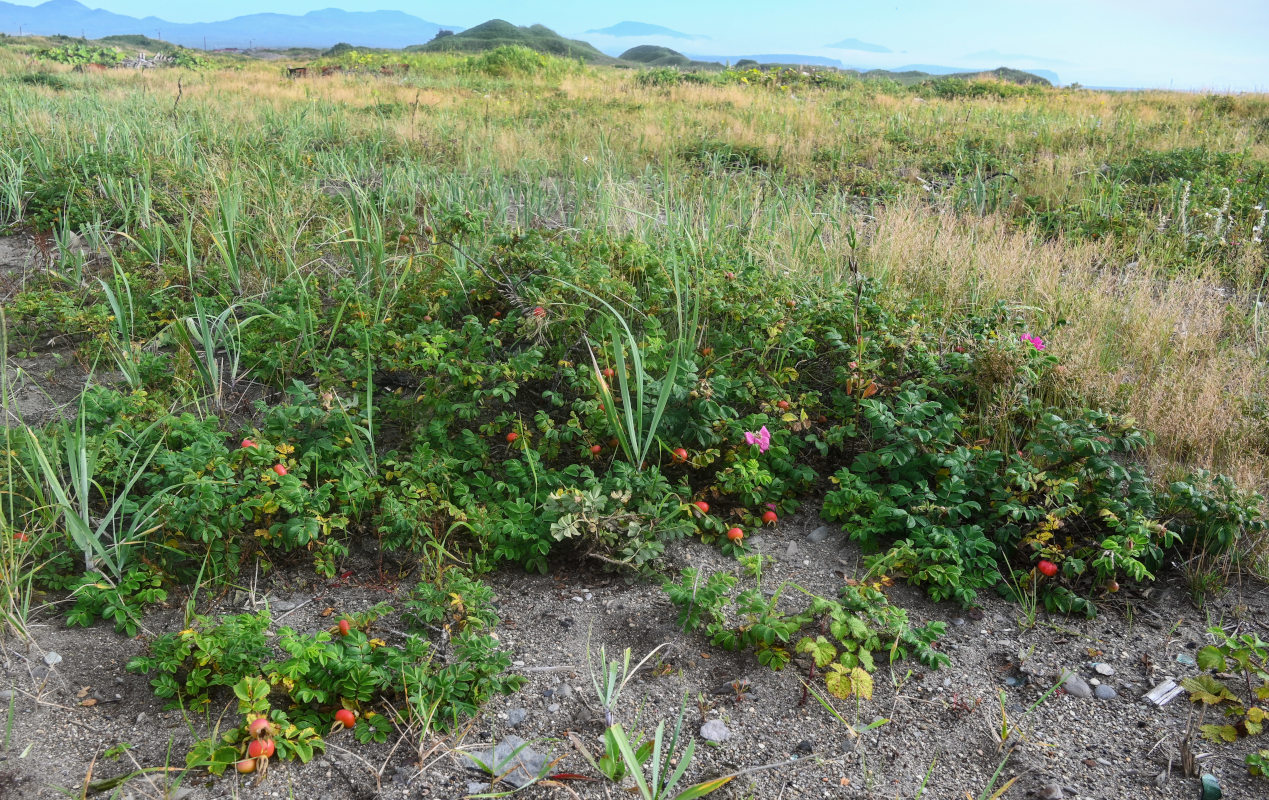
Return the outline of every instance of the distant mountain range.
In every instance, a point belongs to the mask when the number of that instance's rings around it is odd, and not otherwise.
[[[517,26],[497,18],[466,30],[457,26],[444,26],[397,11],[350,12],[332,8],[299,15],[264,13],[205,23],[175,23],[155,17],[137,18],[88,7],[75,0],[50,0],[38,6],[21,6],[0,0],[0,32],[11,34],[68,35],[96,39],[124,35],[142,35],[192,48],[276,48],[295,47],[328,48],[342,41],[359,47],[403,49],[428,52],[442,51],[479,52],[503,45],[522,45],[538,51],[595,64],[642,64],[652,66],[707,67],[703,62],[734,64],[745,59],[762,64],[781,64],[844,68],[863,73],[878,72],[866,66],[848,65],[839,60],[822,56],[780,53],[728,55],[684,54],[656,45],[625,46],[604,52],[585,41],[567,38],[542,25]],[[587,33],[613,38],[656,38],[709,39],[649,23],[625,21]],[[963,74],[977,72],[960,67],[915,64],[892,68],[889,73]],[[844,39],[828,47],[865,52],[890,52],[886,47],[854,39]],[[1036,69],[1028,71],[1057,84],[1059,78],[1053,71]],[[454,35],[437,36],[443,29]]]
[[[624,21],[605,28],[588,30],[584,33],[624,38],[635,37],[663,37],[681,39],[708,39],[709,37],[700,35],[688,34],[658,25],[632,21]]]
[[[440,29],[463,30],[454,26],[445,26],[396,11],[350,12],[337,9],[328,9],[297,15],[267,13],[248,15],[210,23],[177,23],[150,16],[141,19],[87,7],[75,0],[51,0],[33,8],[0,1],[0,32],[11,34],[67,35],[97,38],[123,34],[143,34],[185,46],[211,49],[230,47],[309,47],[326,48],[342,41],[369,47],[400,48],[431,40]]]
[[[824,45],[830,48],[851,50],[878,53],[889,53],[893,52],[890,48],[877,44],[862,41],[855,38],[847,38],[835,43]]]

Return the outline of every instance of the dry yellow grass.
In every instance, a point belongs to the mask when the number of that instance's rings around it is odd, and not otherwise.
[[[1025,309],[1054,352],[1068,365],[1083,397],[1130,414],[1158,438],[1149,456],[1161,474],[1185,465],[1211,468],[1235,475],[1244,485],[1264,487],[1269,446],[1264,420],[1254,402],[1266,390],[1269,371],[1256,354],[1241,312],[1249,301],[1201,277],[1157,278],[1148,264],[1131,267],[1117,262],[1113,249],[1105,245],[1040,242],[1028,231],[1018,230],[996,216],[978,219],[933,213],[909,203],[878,211],[861,254],[865,271],[910,293],[937,300],[947,321],[1000,301]]]

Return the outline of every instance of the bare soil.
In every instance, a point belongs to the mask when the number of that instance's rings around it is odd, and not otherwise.
[[[3,363],[5,385],[9,388],[8,408],[0,408],[0,424],[11,426],[25,424],[35,427],[44,425],[56,419],[73,417],[78,407],[78,402],[90,378],[89,374],[77,360],[73,348],[19,356],[9,356]]]
[[[895,586],[889,596],[917,622],[945,620],[949,630],[941,645],[953,664],[933,672],[910,660],[879,667],[872,701],[834,701],[843,723],[802,692],[803,664],[772,672],[746,653],[727,653],[675,628],[673,608],[659,586],[561,561],[543,577],[507,569],[489,576],[503,620],[497,634],[528,683],[515,695],[496,699],[459,735],[418,737],[416,731],[371,747],[337,733],[326,752],[307,765],[274,763],[264,782],[171,770],[166,790],[159,779],[129,781],[116,797],[285,797],[342,800],[384,797],[461,798],[489,778],[466,768],[459,753],[515,735],[555,761],[548,771],[594,775],[567,738],[570,731],[597,753],[603,725],[587,665],[604,645],[611,657],[630,647],[635,660],[667,643],[626,690],[617,714],[626,729],[651,731],[661,719],[671,726],[686,697],[686,729],[695,738],[704,720],[721,719],[732,734],[723,744],[699,743],[686,777],[693,782],[765,765],[776,766],[740,776],[712,796],[720,798],[978,798],[1003,760],[996,786],[1017,779],[1003,797],[1193,799],[1199,779],[1182,775],[1182,742],[1188,723],[1198,720],[1184,694],[1160,709],[1141,697],[1164,680],[1198,673],[1185,659],[1210,641],[1205,628],[1216,623],[1269,637],[1269,591],[1264,585],[1242,586],[1196,610],[1177,576],[1105,599],[1095,620],[1043,616],[1033,628],[1019,628],[1017,606],[983,595],[980,610],[930,602],[909,587]],[[183,598],[173,598],[172,607],[149,614],[144,635],[130,640],[107,628],[68,629],[52,609],[37,615],[32,644],[8,640],[0,661],[12,707],[0,763],[0,798],[53,798],[61,786],[78,796],[88,774],[95,781],[143,768],[183,767],[186,751],[217,721],[163,710],[142,676],[125,673],[126,661],[145,650],[147,635],[181,628]],[[271,600],[291,609],[282,623],[305,631],[327,628],[324,607],[354,613],[382,600],[399,602],[417,575],[383,584],[372,552],[352,555],[345,582],[315,581],[305,569],[277,570],[267,579],[244,575],[242,589],[198,601],[199,612],[236,613]],[[788,581],[829,597],[859,569],[860,553],[839,532],[816,544],[805,538],[820,522],[810,513],[752,538],[756,551],[775,556],[762,580],[769,591]],[[1201,770],[1218,776],[1227,798],[1269,797],[1269,782],[1248,776],[1242,760],[1264,737],[1216,746],[1195,736],[1192,746]],[[610,798],[630,796],[607,781],[547,781],[520,792],[526,798]],[[1109,701],[1055,693],[1028,713],[1064,668],[1113,687],[1119,696]],[[738,571],[738,564],[696,541],[674,546],[671,565]],[[1001,746],[1002,704],[1014,734]],[[889,721],[861,735],[851,729],[881,719]],[[132,747],[111,760],[102,753],[122,743]],[[62,657],[50,670],[42,660],[49,650]],[[1093,671],[1094,662],[1110,665],[1113,676]],[[730,684],[737,680],[750,682],[740,697]]]

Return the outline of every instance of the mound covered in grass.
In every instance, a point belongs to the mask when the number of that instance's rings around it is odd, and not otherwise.
[[[520,46],[543,53],[564,58],[577,59],[594,64],[611,64],[616,61],[584,41],[566,39],[544,25],[516,26],[501,19],[494,19],[453,35],[441,37],[427,43],[406,48],[406,52],[446,52],[479,53],[505,46]]]
[[[679,67],[691,65],[692,61],[686,56],[670,48],[652,45],[639,45],[626,50],[618,57],[622,60],[635,62],[649,66],[675,66]]]

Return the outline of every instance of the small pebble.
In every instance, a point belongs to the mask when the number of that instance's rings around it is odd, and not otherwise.
[[[48,651],[43,658],[44,664],[51,668],[56,666],[62,662],[62,656],[54,651]]]
[[[508,711],[508,726],[513,728],[518,726],[526,720],[528,713],[526,709],[522,708],[513,708]]]
[[[1087,682],[1081,676],[1069,671],[1064,672],[1063,689],[1071,696],[1083,698],[1088,698],[1092,696],[1092,690]]]
[[[708,741],[718,743],[723,742],[730,738],[731,733],[726,726],[721,720],[713,719],[703,724],[700,729],[700,735]]]
[[[1093,693],[1096,698],[1102,700],[1109,700],[1117,698],[1117,693],[1115,689],[1107,685],[1102,684],[1096,687]]]

